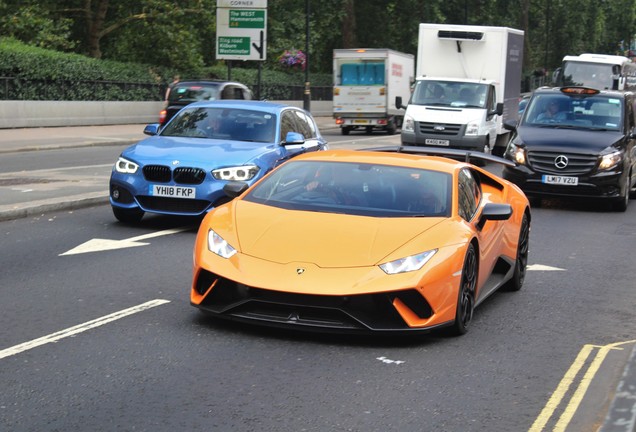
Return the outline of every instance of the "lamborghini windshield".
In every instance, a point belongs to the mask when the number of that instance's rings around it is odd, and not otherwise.
[[[447,173],[413,168],[363,163],[312,161],[289,161],[255,187],[244,200],[289,209],[351,214],[384,217],[437,216],[448,216],[451,208],[451,175]]]

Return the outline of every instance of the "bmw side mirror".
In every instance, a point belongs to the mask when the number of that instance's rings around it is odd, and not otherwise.
[[[296,132],[288,132],[282,145],[298,145],[302,144],[306,141],[305,140],[304,136],[300,133]]]
[[[153,136],[158,134],[160,127],[159,123],[152,123],[154,124],[149,124],[145,126],[143,133],[150,136]]]

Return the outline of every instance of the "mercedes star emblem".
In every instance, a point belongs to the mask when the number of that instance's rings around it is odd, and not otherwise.
[[[555,158],[554,163],[555,167],[559,169],[565,169],[568,165],[569,160],[568,159],[565,155],[560,155]]]

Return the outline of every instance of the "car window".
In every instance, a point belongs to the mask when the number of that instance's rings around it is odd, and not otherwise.
[[[176,117],[159,133],[164,136],[216,139],[249,142],[274,142],[276,116],[268,112],[243,109],[221,108],[186,108],[178,113]]]
[[[475,214],[481,198],[481,189],[479,184],[475,179],[469,169],[462,169],[459,174],[458,183],[458,193],[459,215],[467,221],[471,220]]]
[[[309,123],[310,123],[305,113],[299,110],[293,110],[293,112],[296,117],[297,131],[303,135],[305,139],[310,139],[315,138],[315,134],[311,127]]]
[[[285,110],[281,115],[280,138],[279,136],[281,142],[285,140],[288,132],[296,132],[297,130],[294,113],[290,110]]]
[[[612,95],[599,95],[584,97],[567,96],[561,93],[547,93],[545,94],[536,94],[531,100],[527,108],[528,113],[524,120],[524,124],[539,126],[552,126],[561,127],[566,126],[584,129],[595,129],[620,130],[623,126],[623,99]]]
[[[206,100],[215,100],[219,98],[219,85],[192,85],[178,84],[169,92],[168,99],[169,103],[189,103]]]
[[[230,99],[241,100],[246,99],[243,89],[241,87],[234,85],[227,85],[223,90],[221,96],[222,99]]]
[[[244,198],[249,201],[283,208],[309,211],[330,212],[382,217],[415,217],[448,216],[451,202],[451,176],[447,173],[414,168],[358,163],[315,161],[288,161],[260,183]]]

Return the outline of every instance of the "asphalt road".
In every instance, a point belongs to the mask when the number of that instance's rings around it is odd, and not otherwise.
[[[358,338],[301,334],[235,325],[207,319],[189,305],[192,251],[198,221],[149,216],[137,227],[117,223],[104,201],[89,208],[50,210],[0,222],[2,269],[0,280],[0,385],[0,430],[16,431],[123,430],[127,431],[224,430],[241,431],[435,431],[598,431],[629,430],[605,423],[619,395],[635,393],[629,387],[636,333],[633,246],[636,235],[636,206],[633,202],[625,214],[582,203],[550,201],[533,210],[529,275],[520,293],[497,293],[478,308],[472,329],[465,337],[453,338],[435,334],[412,338]],[[96,184],[110,171],[109,150],[38,152],[25,159],[13,153],[0,157],[0,172],[17,167],[22,171],[51,170],[62,161],[67,167],[95,165]],[[380,142],[397,138],[350,137]]]

